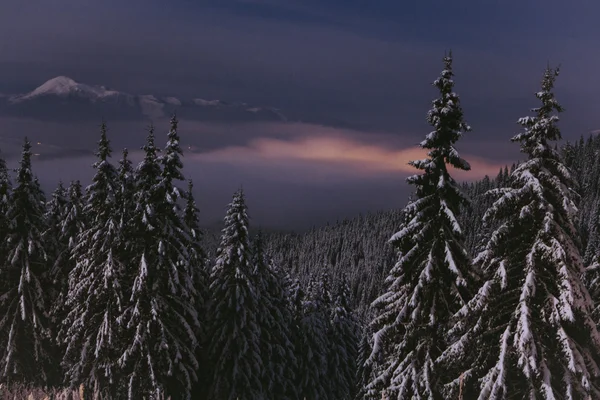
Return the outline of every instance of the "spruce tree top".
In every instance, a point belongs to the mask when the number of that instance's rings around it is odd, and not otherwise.
[[[176,116],[174,113],[170,121],[170,129],[168,133],[168,140],[165,149],[166,156],[162,160],[164,167],[164,176],[172,179],[183,180],[183,177],[180,171],[183,165],[179,157],[183,154],[179,143],[180,139],[178,133],[178,121]]]
[[[242,265],[249,265],[251,260],[247,259],[249,247],[249,234],[248,232],[249,220],[246,209],[244,194],[242,189],[235,193],[224,220],[225,226],[222,232],[221,247],[218,252],[219,256],[217,260],[217,265],[236,257]],[[237,246],[239,243],[247,250],[236,254],[227,254],[222,252],[230,246],[233,245]]]
[[[427,121],[434,129],[419,145],[423,148],[431,150],[428,154],[433,162],[440,163],[443,159],[444,163],[448,163],[456,168],[464,170],[470,170],[469,164],[459,156],[453,146],[463,133],[471,130],[470,126],[465,123],[463,119],[463,113],[460,103],[459,97],[453,90],[454,86],[452,66],[452,53],[444,57],[445,68],[442,72],[440,77],[432,83],[440,91],[440,97],[434,100],[432,109],[428,112]],[[419,163],[414,166],[422,170]],[[437,165],[441,167],[442,163]]]
[[[253,242],[253,246],[252,263],[254,270],[254,274],[263,274],[268,267],[266,261],[265,256],[264,243],[262,231],[259,230],[256,235]]]
[[[6,162],[0,155],[0,185],[7,184],[9,184],[9,176]],[[0,154],[1,156],[1,151]]]
[[[106,160],[111,157],[111,153],[112,151],[110,147],[110,143],[107,137],[107,126],[105,121],[102,121],[100,127],[101,133],[101,137],[98,143],[98,149],[95,154],[99,159],[94,166],[94,168],[98,168],[99,165]]]
[[[7,166],[5,161],[0,155],[0,212],[8,206],[9,191],[11,187],[11,184]],[[5,216],[0,213],[0,220]]]
[[[552,146],[548,144],[548,141],[556,141],[561,139],[561,134],[557,124],[559,118],[557,114],[552,115],[553,112],[559,113],[565,110],[559,105],[554,95],[553,90],[556,77],[559,75],[559,68],[552,69],[548,66],[544,72],[541,91],[537,92],[536,96],[542,103],[541,107],[531,109],[537,115],[524,117],[519,119],[518,123],[524,127],[524,132],[516,135],[511,140],[515,142],[521,142],[521,151],[529,156],[529,158],[546,158],[559,159],[558,153]]]
[[[31,143],[26,136],[23,146],[22,151],[22,155],[19,168],[17,170],[17,183],[20,184],[33,182],[34,179],[31,170]]]
[[[193,181],[190,179],[188,182],[188,188],[185,194],[186,203],[184,211],[184,221],[194,242],[200,240],[200,236],[201,234],[199,226],[198,211],[193,194]]]
[[[148,130],[147,143],[141,148],[145,151],[145,156],[142,162],[138,166],[137,170],[138,176],[138,198],[143,193],[149,193],[156,194],[156,186],[160,177],[162,171],[158,162],[157,153],[161,152],[155,145],[154,127],[151,124]]]
[[[170,121],[170,129],[168,133],[168,140],[164,150],[164,156],[160,159],[163,167],[162,174],[162,178],[164,182],[165,189],[173,193],[166,193],[167,197],[171,202],[175,201],[180,195],[178,188],[173,186],[173,180],[185,180],[181,171],[183,164],[180,158],[183,154],[179,143],[180,139],[177,131],[178,123],[177,117],[174,113]],[[174,198],[170,197],[174,194]]]
[[[129,160],[128,155],[129,153],[127,148],[124,148],[122,152],[122,158],[119,162],[119,174],[121,179],[128,178],[133,173],[132,162]]]
[[[98,143],[98,151],[95,153],[98,158],[93,167],[97,170],[91,185],[86,188],[89,197],[86,209],[93,217],[94,222],[102,223],[111,218],[112,208],[108,205],[113,203],[115,199],[115,187],[117,175],[116,170],[108,160],[111,155],[110,143],[107,137],[107,127],[105,122],[103,121],[100,127],[101,133],[101,137]]]
[[[461,158],[454,145],[463,133],[472,130],[463,119],[463,113],[458,95],[453,90],[454,85],[452,67],[452,57],[451,53],[443,58],[445,66],[440,77],[432,83],[440,91],[440,96],[434,100],[432,109],[428,112],[427,119],[428,123],[434,128],[419,145],[423,148],[429,150],[427,159],[411,161],[409,164],[420,170],[425,170],[424,174],[411,176],[407,181],[416,186],[416,194],[418,198],[424,198],[437,192],[442,196],[449,196],[461,203],[467,203],[466,199],[460,194],[460,190],[448,173],[446,164],[450,164],[455,168],[463,170],[471,170],[468,162]],[[453,210],[456,214],[459,210]]]

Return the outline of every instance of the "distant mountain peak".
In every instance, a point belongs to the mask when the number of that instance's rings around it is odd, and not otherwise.
[[[43,84],[35,89],[29,94],[34,95],[39,95],[49,93],[61,93],[68,92],[75,88],[79,84],[74,80],[65,76],[58,76],[47,81]]]
[[[93,86],[76,82],[76,81],[66,76],[58,76],[47,81],[32,91],[22,95],[14,96],[11,98],[12,102],[19,102],[42,96],[52,95],[61,96],[75,95],[94,99],[121,94],[117,91],[107,89],[103,86]]]
[[[177,97],[133,94],[109,89],[104,86],[85,84],[63,75],[48,80],[30,92],[6,96],[0,95],[0,114],[5,115],[31,116],[48,119],[77,118],[94,118],[100,115],[111,115],[117,118],[149,118],[153,119],[164,118],[177,109],[186,118],[208,121],[287,121],[286,117],[276,108],[251,105],[241,102],[231,102],[220,100],[206,100],[201,98],[181,99]]]

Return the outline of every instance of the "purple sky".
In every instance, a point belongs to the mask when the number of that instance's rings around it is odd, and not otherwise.
[[[473,129],[457,147],[474,166],[473,174],[457,176],[461,179],[475,179],[519,157],[518,147],[508,141],[519,129],[515,122],[537,104],[534,95],[547,62],[561,64],[562,72],[557,83],[557,96],[567,110],[561,118],[564,137],[572,140],[600,127],[596,89],[600,84],[600,54],[594,51],[600,27],[595,21],[600,5],[591,1],[570,2],[526,0],[518,2],[465,0],[461,2],[425,1],[291,0],[151,1],[7,0],[0,2],[0,93],[28,92],[54,76],[65,75],[81,82],[104,85],[131,93],[228,100],[276,107],[297,117],[295,123],[209,123],[181,121],[182,142],[195,148],[185,159],[187,176],[194,178],[205,224],[220,220],[233,191],[242,185],[247,192],[253,223],[269,227],[302,228],[363,212],[404,206],[409,190],[403,180],[410,172],[404,163],[420,154],[413,146],[430,130],[424,118],[436,93],[431,84],[441,70],[444,51],[452,48],[455,59],[456,90],[461,96],[466,119]],[[38,160],[34,167],[49,189],[60,178],[89,180],[91,160],[80,154],[93,148],[98,132],[98,121],[49,123],[23,120],[0,119],[0,149],[7,155],[25,133],[57,149],[57,158]],[[116,159],[122,146],[135,150],[143,144],[146,123],[113,122],[107,114]],[[159,135],[167,130],[164,121],[157,121]]]

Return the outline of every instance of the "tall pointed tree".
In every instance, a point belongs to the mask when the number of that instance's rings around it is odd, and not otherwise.
[[[47,312],[48,286],[44,280],[48,271],[48,259],[43,240],[43,233],[46,229],[44,221],[44,208],[40,201],[39,187],[35,183],[32,173],[31,158],[31,143],[25,138],[20,164],[17,170],[16,185],[12,193],[7,211],[9,226],[6,240],[7,258],[0,271],[0,279],[4,282],[3,291],[0,295],[0,383],[10,383],[18,382],[44,386],[49,380],[51,358],[48,352],[50,345],[50,332],[48,328]]]
[[[199,225],[199,211],[196,205],[193,193],[193,183],[191,179],[188,182],[188,188],[184,195],[185,201],[185,206],[183,214],[183,218],[187,236],[187,250],[189,257],[189,262],[194,288],[193,304],[198,316],[198,325],[195,333],[198,343],[196,354],[199,365],[198,374],[198,380],[193,392],[194,398],[199,398],[206,394],[206,388],[210,379],[210,368],[207,359],[208,333],[208,312],[209,292],[208,287],[209,283],[208,262],[208,258],[201,244],[202,236],[202,232]]]
[[[167,137],[168,139],[164,151],[164,155],[160,159],[162,166],[162,181],[165,191],[166,201],[171,204],[176,203],[177,199],[181,198],[182,194],[180,188],[176,186],[176,181],[183,181],[184,179],[182,172],[183,164],[181,160],[183,153],[180,146],[180,138],[178,132],[178,121],[176,116],[174,113],[170,120],[170,128]]]
[[[5,247],[9,231],[9,227],[8,212],[12,186],[7,166],[5,160],[0,156],[0,268],[3,268],[6,262],[6,257],[7,251]],[[1,282],[0,284],[0,290],[3,290]]]
[[[65,303],[68,296],[69,286],[68,281],[70,272],[75,266],[74,251],[81,234],[82,234],[86,227],[84,215],[84,203],[81,185],[79,181],[72,181],[66,191],[66,195],[64,208],[64,212],[61,219],[57,221],[59,230],[56,234],[59,239],[61,246],[61,250],[53,264],[50,274],[56,295],[53,299],[53,303],[51,309],[51,313],[54,326],[60,330],[60,325],[66,316],[67,308]],[[61,356],[64,355],[64,347]]]
[[[67,348],[62,362],[66,370],[66,380],[72,386],[83,384],[90,390],[105,397],[112,398],[116,397],[122,383],[120,370],[117,361],[122,344],[120,340],[122,331],[117,320],[122,310],[124,297],[122,283],[126,260],[120,259],[118,251],[123,240],[116,211],[117,171],[109,160],[111,153],[110,143],[107,137],[107,128],[104,122],[100,126],[101,135],[96,154],[97,160],[93,166],[96,172],[91,185],[87,188],[88,202],[83,210],[89,226],[78,236],[73,252],[74,267],[69,274],[69,288],[66,304],[67,314],[60,337]]]
[[[336,290],[333,301],[333,306],[331,312],[331,320],[328,333],[329,339],[328,373],[331,384],[330,391],[331,389],[333,399],[350,399],[354,398],[356,390],[355,385],[358,351],[358,324],[354,316],[349,303],[350,290],[345,277],[340,283]]]
[[[529,398],[542,399],[577,399],[600,398],[600,336],[591,315],[592,301],[580,278],[584,270],[578,246],[576,195],[572,176],[551,143],[561,139],[557,113],[564,111],[555,99],[553,88],[558,71],[548,67],[544,72],[541,90],[535,95],[541,102],[540,107],[533,109],[534,116],[518,119],[523,131],[511,139],[521,144],[521,150],[528,158],[511,172],[512,185],[489,191],[497,198],[483,219],[498,223],[485,248],[475,259],[487,278],[476,296],[456,315],[461,319],[452,332],[458,339],[442,358],[452,365],[463,365],[463,371],[448,385],[457,393],[461,385],[464,398],[495,399]]]
[[[464,242],[464,235],[457,218],[461,206],[469,203],[448,170],[448,166],[463,170],[470,170],[469,164],[459,156],[454,144],[471,128],[464,122],[459,97],[453,90],[454,86],[451,54],[444,57],[445,68],[433,84],[441,95],[434,101],[426,119],[434,129],[419,145],[428,151],[428,159],[413,161],[409,164],[424,173],[409,177],[407,182],[415,186],[415,196],[404,209],[406,222],[390,240],[398,250],[399,258],[386,280],[387,290],[373,304],[379,313],[373,322],[374,346],[369,362],[374,365],[374,377],[368,387],[369,394],[375,398],[382,398],[382,392],[395,399],[416,398],[441,399],[440,381],[444,373],[436,366],[436,360],[446,346],[446,333],[450,317],[463,306],[474,280]]]
[[[51,198],[46,205],[46,212],[45,214],[48,227],[48,235],[52,235],[54,236],[46,239],[47,240],[56,240],[60,239],[60,224],[64,217],[67,203],[67,192],[62,181],[59,181],[58,185],[52,194]]]
[[[204,315],[207,311],[206,307],[207,303],[208,285],[208,272],[206,266],[206,261],[207,257],[201,245],[202,236],[202,232],[199,225],[198,211],[193,193],[193,183],[190,179],[188,182],[188,188],[184,195],[185,201],[185,206],[183,214],[184,222],[188,237],[188,245],[187,250],[189,255],[190,265],[195,291],[194,303],[199,315]],[[206,326],[202,325],[200,329],[198,336],[203,339],[206,333]]]
[[[128,252],[130,244],[127,239],[132,232],[132,223],[135,206],[135,174],[129,156],[129,151],[125,148],[122,152],[122,157],[119,161],[119,166],[117,170],[118,180],[118,188],[115,196],[116,200],[117,213],[119,217],[119,225],[126,239],[122,244],[123,246],[122,250],[124,259],[132,257]]]
[[[261,330],[260,337],[260,353],[262,358],[263,370],[261,379],[265,398],[276,400],[290,400],[298,398],[294,384],[294,367],[296,363],[290,330],[291,324],[291,314],[287,304],[287,299],[280,278],[269,262],[264,249],[262,234],[260,232],[254,240],[253,249],[253,263],[254,273],[257,289],[259,326]]]
[[[124,368],[129,378],[127,386],[129,399],[136,399],[142,396],[150,398],[171,397],[189,399],[193,383],[197,380],[198,365],[195,354],[197,345],[195,334],[198,324],[197,315],[193,303],[193,291],[184,226],[177,208],[172,179],[160,166],[159,149],[155,146],[153,129],[151,126],[144,150],[146,155],[138,167],[136,175],[136,207],[133,218],[132,234],[134,242],[132,246],[135,270],[133,275],[130,300],[120,319],[127,328],[125,349],[119,361]],[[170,160],[172,150],[168,146],[164,160]],[[170,165],[165,161],[165,169]]]
[[[210,340],[208,349],[213,373],[208,398],[216,400],[260,400],[264,398],[261,382],[263,368],[260,351],[260,332],[257,299],[257,290],[253,277],[249,235],[249,220],[243,192],[241,190],[235,193],[224,220],[225,226],[223,230],[215,264],[211,272],[210,281],[211,302],[209,315],[211,327],[209,336]]]
[[[61,180],[52,195],[50,201],[46,204],[45,223],[47,228],[44,234],[44,241],[51,269],[51,275],[55,270],[54,266],[60,259],[66,248],[66,244],[62,236],[61,224],[65,217],[67,204],[67,192]],[[54,276],[49,276],[52,283],[52,301],[56,299],[60,292],[61,283],[57,282]]]
[[[329,321],[328,293],[324,285],[313,276],[309,282],[306,296],[302,302],[302,315],[299,321],[299,339],[296,343],[296,356],[298,363],[297,386],[301,398],[320,400],[332,399],[329,382],[327,361],[328,357],[328,349],[327,333]]]
[[[313,358],[312,353],[308,351],[307,339],[305,334],[304,321],[304,305],[306,296],[298,278],[288,280],[286,290],[288,297],[288,303],[291,314],[291,338],[295,353],[295,381],[294,385],[299,399],[304,399],[305,386],[312,382],[313,374],[315,370],[307,368]]]

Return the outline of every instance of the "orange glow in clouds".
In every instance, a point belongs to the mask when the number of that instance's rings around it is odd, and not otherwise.
[[[396,150],[339,137],[307,137],[290,141],[268,138],[261,138],[251,141],[247,147],[238,146],[221,149],[198,155],[201,160],[213,162],[224,162],[233,164],[252,165],[276,161],[284,164],[288,161],[303,161],[327,165],[336,164],[345,164],[355,171],[359,171],[375,173],[380,172],[395,172],[413,173],[417,170],[407,163],[412,160],[426,158],[426,151],[418,147]],[[462,155],[471,165],[472,171],[464,171],[454,170],[450,171],[458,179],[477,179],[486,175],[495,176],[503,163],[491,163],[479,158],[464,154]]]

